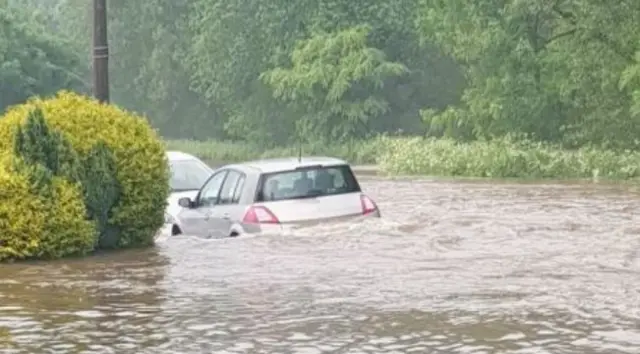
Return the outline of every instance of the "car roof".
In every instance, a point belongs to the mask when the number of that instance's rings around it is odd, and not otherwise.
[[[292,170],[298,168],[310,167],[318,165],[327,166],[335,166],[349,164],[345,161],[337,158],[319,156],[315,157],[308,157],[296,158],[298,157],[278,158],[264,159],[251,161],[225,166],[225,168],[250,168],[258,171],[262,173],[269,173]]]
[[[166,153],[168,160],[173,161],[196,160],[200,160],[198,158],[190,154],[178,151],[167,151]]]

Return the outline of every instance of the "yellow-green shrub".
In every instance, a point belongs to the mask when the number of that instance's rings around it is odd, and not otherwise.
[[[43,198],[33,191],[28,168],[22,169],[19,173],[12,168],[12,157],[5,153],[0,158],[0,261],[33,258],[56,258],[67,255],[76,254],[83,254],[92,250],[95,242],[95,226],[86,219],[84,206],[79,188],[59,178],[54,178],[52,182],[51,198]]]
[[[29,258],[38,252],[40,245],[40,236],[44,226],[46,215],[46,206],[37,198],[32,197],[30,189],[30,183],[27,176],[13,173],[3,166],[0,171],[0,260]]]
[[[115,247],[128,247],[152,245],[155,232],[162,226],[164,218],[164,210],[169,192],[169,174],[166,161],[164,144],[144,118],[121,109],[115,106],[102,104],[91,98],[64,91],[54,97],[45,99],[35,98],[21,105],[11,107],[0,121],[0,151],[13,151],[14,138],[18,129],[26,120],[30,112],[38,107],[42,109],[48,126],[62,133],[78,153],[81,158],[85,158],[99,142],[103,142],[113,154],[116,166],[116,176],[122,189],[121,197],[110,218],[110,222],[120,233]],[[61,241],[60,237],[49,235]]]
[[[97,238],[97,230],[93,222],[86,218],[86,211],[81,192],[78,185],[74,185],[63,179],[54,177],[52,181],[52,198],[46,201],[51,203],[48,207],[48,212],[41,235],[41,246],[37,258],[59,258],[70,255],[83,254],[93,251]]]

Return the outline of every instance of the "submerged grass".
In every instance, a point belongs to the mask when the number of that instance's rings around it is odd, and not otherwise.
[[[304,155],[322,155],[342,158],[353,164],[377,164],[381,172],[390,175],[423,175],[447,177],[457,177],[551,179],[634,179],[640,177],[640,152],[632,151],[618,151],[587,148],[568,150],[553,145],[507,138],[467,143],[461,143],[453,140],[415,137],[388,137],[384,136],[365,141],[355,141],[343,144],[307,144],[302,147]],[[187,152],[197,156],[204,160],[220,163],[227,163],[273,157],[294,157],[298,155],[298,146],[267,149],[244,143],[215,141],[168,140],[167,144],[169,149]]]

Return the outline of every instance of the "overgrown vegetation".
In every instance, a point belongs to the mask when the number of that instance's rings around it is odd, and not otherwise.
[[[548,178],[571,179],[628,179],[640,177],[640,152],[607,150],[584,147],[573,150],[564,149],[556,145],[507,137],[486,141],[476,141],[469,143],[461,143],[451,139],[418,138],[398,139],[383,139],[380,143],[384,146],[377,162],[382,170],[391,174],[416,174],[420,175],[507,178]]]
[[[303,155],[321,155],[341,158],[355,164],[375,164],[380,153],[379,138],[332,144],[304,144],[266,149],[258,145],[240,142],[222,142],[213,140],[207,141],[183,140],[167,140],[167,149],[188,152],[208,162],[217,164],[222,163],[228,163],[258,159],[278,157],[297,157],[302,149]]]
[[[450,138],[435,138],[379,136],[368,140],[352,142],[348,144],[320,145],[301,145],[304,155],[322,155],[342,158],[355,165],[378,165],[380,173],[392,175],[424,175],[437,176],[538,179],[545,178],[570,179],[634,179],[640,177],[640,151],[620,151],[589,147],[570,150],[554,144],[538,142],[522,138],[507,137],[490,140],[467,142],[460,142]],[[262,149],[258,146],[242,143],[210,141],[171,140],[166,142],[169,149],[187,152],[199,157],[208,162],[218,164],[273,157],[296,157],[299,152],[299,147],[294,146],[287,148]]]
[[[356,2],[343,0],[291,1],[155,0],[141,1],[109,0],[112,97],[117,104],[145,114],[166,139],[184,139],[170,144],[200,151],[211,160],[236,160],[263,156],[296,155],[300,141],[307,152],[343,156],[356,163],[369,163],[376,154],[390,172],[509,176],[586,176],[598,171],[598,176],[633,176],[635,151],[640,151],[640,37],[638,29],[640,1],[626,0],[610,3],[592,0],[523,1],[405,0]],[[83,0],[0,0],[4,13],[0,48],[11,48],[0,62],[25,64],[10,75],[0,69],[0,82],[33,82],[0,87],[0,97],[11,98],[0,104],[20,103],[27,95],[52,93],[53,85],[72,86],[71,77],[79,76],[90,83],[90,3]],[[412,151],[382,150],[374,136],[400,131],[405,135],[425,137],[394,140],[394,144]],[[26,58],[22,48],[41,48]],[[68,39],[68,44],[53,39],[46,32]],[[33,71],[43,77],[60,79],[34,81]],[[530,157],[523,166],[521,154],[554,158]],[[433,149],[441,151],[446,160],[431,153]],[[513,149],[512,153],[499,154],[500,149]],[[399,161],[390,161],[382,156],[396,156]],[[349,143],[371,139],[374,143]],[[477,167],[452,168],[463,164]],[[209,141],[235,141],[229,144]]]

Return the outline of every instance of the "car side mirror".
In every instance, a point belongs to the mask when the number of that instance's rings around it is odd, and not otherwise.
[[[178,200],[178,205],[185,208],[193,208],[194,204],[194,203],[191,199],[187,197],[183,197]]]

